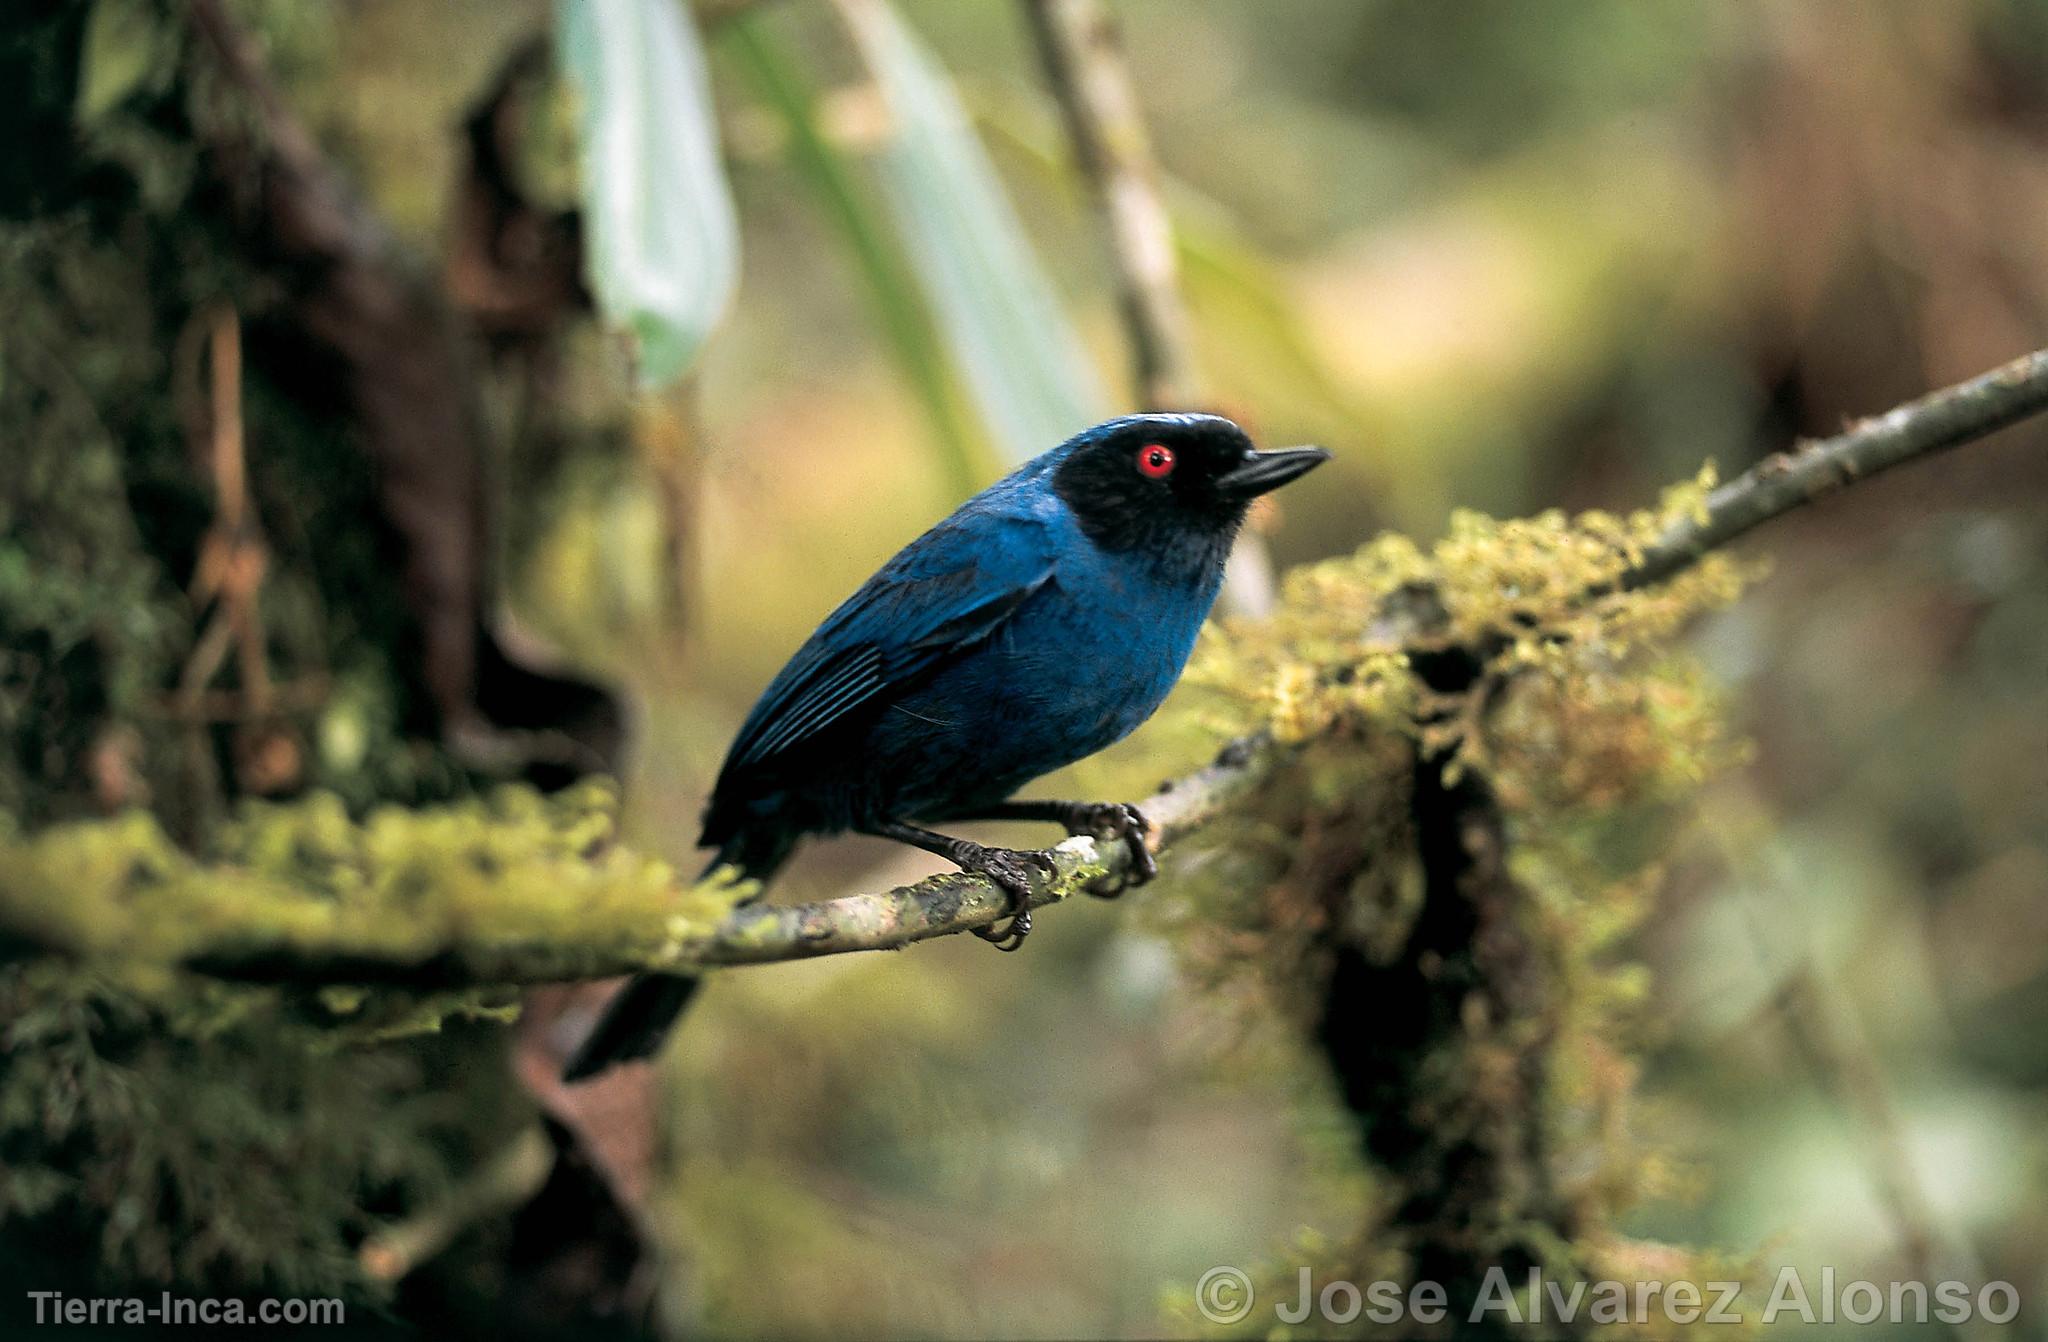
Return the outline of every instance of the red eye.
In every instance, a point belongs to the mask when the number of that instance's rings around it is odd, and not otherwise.
[[[1176,461],[1175,456],[1171,449],[1159,444],[1148,444],[1140,449],[1137,456],[1137,466],[1141,474],[1153,479],[1164,479],[1173,472]]]

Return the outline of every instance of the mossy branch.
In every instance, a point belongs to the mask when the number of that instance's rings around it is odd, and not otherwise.
[[[0,947],[9,957],[49,952],[144,974],[178,967],[229,980],[307,985],[390,984],[423,990],[570,981],[650,969],[688,970],[890,948],[986,926],[1004,914],[1005,896],[986,878],[953,873],[894,890],[797,906],[733,905],[740,890],[719,880],[682,882],[668,866],[611,844],[608,799],[549,804],[511,793],[487,802],[429,812],[386,811],[356,826],[334,804],[260,810],[237,831],[221,861],[203,862],[171,845],[144,815],[21,837],[0,833]],[[1433,589],[1455,609],[1415,597],[1413,579],[1385,588],[1328,648],[1295,650],[1292,659],[1330,662],[1319,669],[1421,667],[1409,653],[1442,656],[1445,629],[1469,639],[1474,621],[1503,617],[1490,606],[1476,613],[1467,586],[1538,585],[1597,562],[1573,591],[1612,598],[1674,578],[1764,521],[1893,466],[1982,437],[2048,407],[2048,350],[1768,461],[1700,499],[1627,525],[1650,539],[1625,560],[1610,545],[1614,524],[1593,532],[1505,523],[1497,541],[1454,537],[1438,561],[1463,583]],[[1195,833],[1260,783],[1319,720],[1278,705],[1265,728],[1232,742],[1211,765],[1143,801],[1156,851]],[[1124,846],[1078,837],[1052,850],[1054,871],[1034,880],[1034,908],[1119,880],[1129,861]],[[1301,598],[1312,606],[1332,594],[1309,581]],[[1361,693],[1371,677],[1343,678],[1348,692]],[[1547,618],[1566,619],[1563,590]],[[1493,544],[1488,568],[1474,545]],[[1318,666],[1293,667],[1315,683]]]
[[[609,949],[568,947],[551,941],[456,942],[411,957],[290,943],[223,944],[182,957],[184,967],[219,979],[302,984],[383,984],[430,990],[572,981],[650,970],[694,971],[719,966],[770,963],[858,951],[887,950],[988,925],[1006,916],[1007,896],[985,877],[951,872],[888,891],[791,906],[745,904],[714,920],[672,915],[661,945],[650,948],[627,941]],[[1165,787],[1141,806],[1152,826],[1147,843],[1156,851],[1199,829],[1256,782],[1277,747],[1264,737],[1248,737],[1228,744],[1208,767]],[[1079,835],[1048,851],[1054,871],[1033,874],[1030,904],[1036,909],[1087,892],[1114,888],[1130,865],[1127,846]],[[676,893],[680,902],[728,901],[736,889],[714,879]]]

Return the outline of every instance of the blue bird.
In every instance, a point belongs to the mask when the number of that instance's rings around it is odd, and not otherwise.
[[[1115,419],[1080,433],[984,490],[897,554],[822,623],[765,690],[735,737],[705,812],[700,845],[718,849],[715,861],[766,882],[804,836],[856,832],[904,841],[990,878],[1012,897],[1007,925],[976,934],[1013,951],[1028,933],[1029,853],[985,846],[916,824],[979,819],[1039,820],[1127,841],[1136,881],[1153,874],[1142,815],[1126,804],[1010,800],[1024,783],[1106,748],[1150,717],[1179,677],[1217,594],[1234,539],[1251,502],[1329,458],[1319,447],[1258,451],[1236,423],[1208,414],[1144,414]],[[615,998],[563,1073],[571,1082],[654,1051],[695,988],[694,978],[652,974],[636,977]]]

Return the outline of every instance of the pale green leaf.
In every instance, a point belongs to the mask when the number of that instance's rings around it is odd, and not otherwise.
[[[81,125],[90,125],[127,97],[147,86],[161,86],[174,61],[166,47],[164,27],[157,9],[145,0],[95,0],[87,21],[73,113]]]
[[[730,303],[738,273],[738,218],[724,174],[704,58],[697,34],[677,0],[556,0],[557,37],[561,66],[577,90],[586,276],[606,322],[629,333],[635,345],[637,376],[644,387],[667,385],[687,369]]]
[[[839,6],[889,111],[892,133],[877,158],[884,190],[924,292],[995,440],[1013,461],[1030,457],[1108,415],[1108,397],[1031,247],[947,75],[885,0],[839,0]]]

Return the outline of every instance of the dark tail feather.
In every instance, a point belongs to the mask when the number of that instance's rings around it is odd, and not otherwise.
[[[597,1023],[563,1069],[562,1078],[565,1083],[575,1083],[602,1072],[617,1063],[649,1057],[659,1049],[673,1023],[695,994],[700,982],[698,978],[663,974],[645,974],[634,977],[611,999]]]
[[[603,1072],[615,1064],[650,1057],[660,1049],[671,1028],[695,994],[701,980],[691,976],[651,973],[636,975],[611,999],[594,1027],[563,1068],[562,1080],[572,1084]],[[737,865],[752,878],[766,882],[784,862],[794,844],[793,838],[741,835],[725,844],[704,875],[722,865]]]

